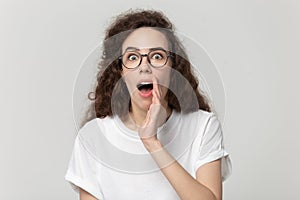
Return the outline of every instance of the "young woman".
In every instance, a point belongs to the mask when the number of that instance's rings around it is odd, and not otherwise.
[[[75,140],[73,152],[65,178],[80,195],[81,200],[103,199],[108,200],[132,200],[139,199],[172,200],[176,199],[189,200],[195,199],[222,200],[222,182],[229,175],[231,168],[228,153],[224,150],[221,126],[215,114],[211,112],[205,96],[201,93],[186,54],[182,45],[174,34],[171,22],[160,12],[149,10],[128,11],[117,17],[107,31],[103,48],[103,53],[94,96],[89,98],[93,101],[93,107],[96,117],[85,123],[79,132]]]

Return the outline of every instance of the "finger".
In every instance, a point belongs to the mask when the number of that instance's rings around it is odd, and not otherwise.
[[[153,89],[154,91],[158,91],[158,82],[156,77],[154,75],[152,79],[153,83]]]
[[[158,84],[158,80],[155,76],[154,78],[156,82],[155,83],[156,90],[155,90],[157,95],[156,95],[160,100],[162,92],[162,89],[161,85]]]
[[[158,85],[157,80],[154,76],[153,78],[153,87],[152,94],[153,96],[152,101],[154,104],[158,104],[160,102],[160,98]]]

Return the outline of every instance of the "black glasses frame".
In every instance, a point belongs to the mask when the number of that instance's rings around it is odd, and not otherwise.
[[[174,57],[170,54],[170,52],[163,49],[162,49],[158,48],[160,49],[155,49],[151,50],[146,54],[141,54],[138,52],[134,52],[137,53],[140,55],[140,59],[139,63],[136,67],[132,68],[128,68],[123,62],[122,59],[125,53],[128,53],[126,52],[125,52],[118,58],[120,63],[126,68],[129,69],[135,69],[139,67],[140,66],[143,59],[143,57],[147,57],[147,59],[148,63],[152,66],[150,67],[157,68],[161,68],[165,66],[168,61],[169,56],[170,57]],[[160,50],[166,53],[167,57],[166,61],[163,65],[159,66],[153,66],[151,63],[149,56],[150,53],[154,51],[158,51],[156,50]]]

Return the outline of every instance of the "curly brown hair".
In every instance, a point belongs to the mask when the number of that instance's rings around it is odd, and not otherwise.
[[[88,97],[92,102],[91,110],[95,113],[86,118],[95,118],[93,117],[103,118],[115,114],[122,116],[130,110],[130,95],[121,75],[122,67],[118,58],[121,54],[121,46],[128,35],[138,28],[145,27],[149,27],[156,29],[164,34],[168,40],[172,56],[172,68],[179,72],[180,76],[183,76],[186,81],[175,76],[171,76],[170,85],[172,85],[172,90],[168,90],[166,97],[168,101],[168,106],[175,111],[187,113],[195,111],[199,109],[207,111],[211,111],[207,98],[203,94],[203,93],[198,87],[198,82],[192,71],[191,66],[183,46],[177,37],[174,33],[174,29],[172,24],[166,16],[162,12],[151,10],[130,10],[116,17],[114,21],[108,28],[105,35],[105,39],[103,45],[103,51],[100,64],[99,62],[99,71],[97,75],[97,85],[95,91],[91,92]],[[192,88],[192,92],[196,95],[192,95],[188,88]],[[174,89],[176,94],[174,96]]]

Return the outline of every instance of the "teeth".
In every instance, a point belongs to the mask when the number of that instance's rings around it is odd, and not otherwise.
[[[152,82],[142,82],[137,85],[141,85],[152,84]]]
[[[138,88],[144,85],[148,85],[153,83],[151,82],[142,82],[137,85]]]
[[[142,86],[147,85],[151,85],[154,83],[150,82],[142,82],[138,84],[137,87],[139,90],[140,90]]]

